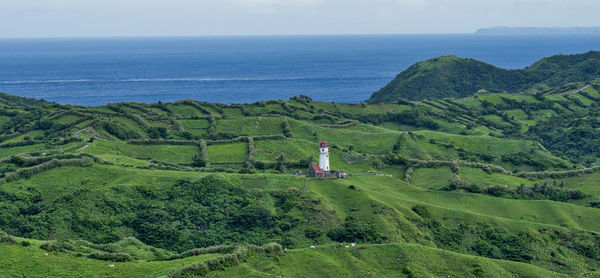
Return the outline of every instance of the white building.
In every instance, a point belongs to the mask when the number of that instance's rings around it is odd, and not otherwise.
[[[330,172],[329,160],[329,156],[328,145],[327,141],[323,140],[320,144],[319,159],[319,168],[328,173]]]

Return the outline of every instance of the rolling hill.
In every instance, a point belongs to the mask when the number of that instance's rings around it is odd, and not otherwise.
[[[512,93],[541,91],[574,82],[582,82],[594,80],[600,77],[600,51],[591,51],[583,54],[571,55],[559,55],[543,58],[527,68],[514,70],[503,69],[477,60],[461,58],[454,56],[444,56],[423,61],[415,64],[399,74],[387,85],[372,95],[368,102],[373,103],[395,102],[399,99],[420,100],[431,98],[463,98],[474,94],[479,90],[485,90],[491,92],[507,92]]]
[[[75,276],[88,277],[277,277],[366,277],[531,277],[600,276],[600,137],[599,82],[584,82],[552,87],[536,93],[492,93],[481,91],[469,98],[446,98],[414,102],[345,104],[314,101],[304,96],[246,104],[229,105],[188,100],[150,104],[127,102],[92,107],[63,105],[0,94],[0,270],[9,277]],[[318,157],[318,143],[325,138],[330,144],[331,168],[347,170],[348,179],[310,179],[304,173]],[[537,72],[552,71],[560,62],[550,60],[536,63]]]

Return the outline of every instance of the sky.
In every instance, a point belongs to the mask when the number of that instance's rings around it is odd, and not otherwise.
[[[482,27],[509,26],[552,27],[556,26],[571,27],[599,26],[600,1],[596,0],[0,0],[0,37],[90,37],[123,36],[203,36],[226,35],[289,35],[312,34],[402,34],[425,33],[470,33]]]

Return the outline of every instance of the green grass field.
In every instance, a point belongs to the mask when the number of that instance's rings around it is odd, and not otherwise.
[[[212,145],[208,146],[208,153],[209,161],[215,163],[240,163],[246,161],[248,154],[248,145],[244,141],[239,143],[225,144]]]
[[[198,147],[194,146],[153,145],[134,145],[116,141],[109,141],[95,140],[89,147],[81,151],[96,155],[117,155],[145,161],[154,160],[179,164],[190,164],[193,162],[192,157],[195,155],[200,155]],[[133,162],[133,160],[124,160],[127,162]],[[113,159],[117,159],[117,157],[113,157]],[[134,162],[136,164],[141,162]]]
[[[19,102],[0,94],[0,207],[0,230],[15,236],[16,244],[0,233],[0,277],[173,277],[176,272],[202,263],[212,265],[209,272],[192,273],[186,277],[494,277],[598,277],[600,266],[600,170],[588,167],[599,164],[597,90],[591,85],[584,93],[565,96],[567,87],[538,94],[481,93],[464,99],[438,99],[402,104],[346,104],[312,101],[304,97],[240,105],[231,105],[188,102],[145,104],[128,103],[94,107]],[[309,159],[316,165],[320,140],[328,140],[331,170],[344,170],[351,175],[346,179],[309,179],[298,172],[306,173]],[[280,245],[285,254],[219,252],[193,255],[182,259],[164,259],[187,250],[233,244],[242,249],[271,243]],[[49,252],[40,247],[47,239],[61,248]],[[98,252],[109,249],[111,254],[94,255],[107,260],[89,258],[89,252]],[[532,174],[522,172],[544,172],[539,179],[520,177]],[[130,258],[125,262],[110,261],[119,256]]]

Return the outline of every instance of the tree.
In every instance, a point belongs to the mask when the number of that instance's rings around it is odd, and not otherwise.
[[[278,170],[282,173],[288,172],[287,171],[287,169],[285,165],[285,159],[283,155],[280,155],[278,158]]]

